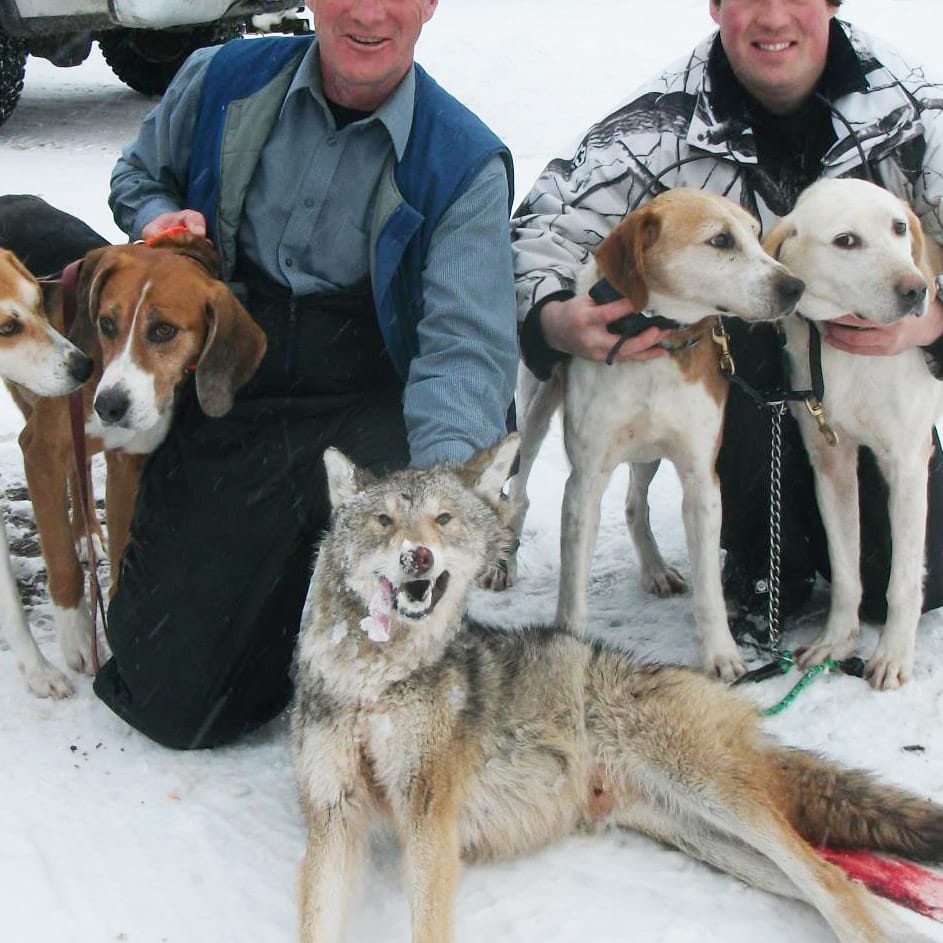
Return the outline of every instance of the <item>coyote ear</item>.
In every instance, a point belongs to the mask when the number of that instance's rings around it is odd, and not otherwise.
[[[330,447],[325,450],[323,457],[326,471],[329,496],[331,507],[335,510],[347,502],[357,494],[363,491],[369,477],[368,473],[358,468],[349,458],[336,448]]]
[[[499,499],[518,453],[521,437],[516,433],[511,433],[491,447],[480,452],[474,456],[466,463],[465,468],[470,475],[473,490],[492,506]]]

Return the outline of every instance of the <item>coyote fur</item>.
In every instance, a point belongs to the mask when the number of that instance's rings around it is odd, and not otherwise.
[[[320,550],[302,621],[296,660],[296,693],[292,716],[293,755],[309,839],[301,877],[301,939],[307,943],[334,943],[342,939],[346,904],[372,819],[389,816],[403,845],[410,883],[413,942],[444,943],[452,938],[451,913],[462,859],[488,859],[529,852],[592,822],[637,829],[770,892],[805,900],[817,908],[842,943],[929,940],[899,920],[893,909],[818,855],[813,844],[880,850],[928,862],[943,858],[943,808],[806,752],[778,745],[765,735],[755,708],[744,696],[689,668],[642,663],[622,651],[549,626],[507,631],[480,625],[465,614],[467,592],[485,566],[508,548],[501,492],[518,447],[515,435],[461,465],[401,471],[377,483],[333,449],[324,454],[335,521]]]

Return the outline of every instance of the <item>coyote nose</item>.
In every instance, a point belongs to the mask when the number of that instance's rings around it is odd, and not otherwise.
[[[95,398],[94,405],[95,411],[104,423],[110,425],[118,423],[127,413],[129,406],[129,398],[126,392],[118,387],[98,392]]]
[[[400,556],[400,565],[404,572],[410,575],[419,576],[428,572],[433,567],[434,559],[432,552],[428,547],[419,546],[403,551]]]
[[[805,288],[805,283],[792,275],[783,279],[777,286],[777,292],[784,305],[792,306],[798,302]]]

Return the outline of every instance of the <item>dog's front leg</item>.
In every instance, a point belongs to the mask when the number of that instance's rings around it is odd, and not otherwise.
[[[860,546],[857,463],[858,444],[844,437],[838,445],[828,445],[808,418],[800,416],[800,423],[807,449],[812,459],[818,504],[826,532],[832,581],[830,609],[824,632],[798,656],[798,664],[805,669],[831,658],[841,660],[853,653],[859,633],[858,609],[862,592],[859,564]]]
[[[920,615],[923,592],[922,582],[926,531],[928,448],[920,448],[906,453],[878,456],[880,467],[888,484],[892,558],[887,595],[887,620],[878,644],[865,669],[865,676],[875,688],[885,690],[896,688],[910,680],[913,670],[916,634]]]
[[[682,486],[682,513],[692,572],[694,615],[701,648],[703,666],[707,673],[729,683],[744,674],[746,668],[728,624],[722,586],[720,556],[721,518],[721,494],[714,468],[718,436],[711,442],[692,441],[688,444],[706,446],[677,457],[675,463]]]
[[[28,685],[35,695],[42,697],[62,698],[73,694],[73,689],[67,678],[44,657],[29,629],[12,569],[5,527],[0,526],[0,628]]]
[[[579,634],[586,633],[587,617],[587,592],[592,559],[599,528],[601,499],[609,478],[609,473],[600,469],[581,467],[574,464],[565,486],[561,522],[561,561],[560,586],[556,619],[559,625]]]
[[[113,597],[118,585],[121,559],[128,543],[131,522],[138,491],[141,469],[147,456],[110,450],[105,453],[107,470],[106,499],[106,518],[108,526],[109,552],[111,567],[111,579],[109,598]]]
[[[562,401],[563,383],[560,372],[565,368],[559,366],[550,380],[542,383],[523,363],[519,366],[516,399],[519,429],[521,434],[517,472],[509,481],[507,519],[517,541],[522,537],[524,523],[529,507],[527,488],[528,480],[553,416]],[[503,561],[488,569],[480,583],[486,588],[502,590],[515,584],[517,573],[517,548]]]
[[[56,429],[55,419],[42,419],[43,408],[54,408],[57,401],[45,400],[38,403],[20,436],[20,443],[24,458],[24,467],[47,572],[49,593],[52,600],[60,644],[66,663],[75,670],[93,673],[92,647],[95,643],[91,619],[85,598],[83,572],[76,553],[68,507],[68,470],[71,462],[68,449],[52,449],[48,440],[38,433],[37,429]],[[68,435],[64,432],[57,441],[69,443]]]

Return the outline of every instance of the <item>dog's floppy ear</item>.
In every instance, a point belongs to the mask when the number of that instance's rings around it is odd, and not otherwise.
[[[220,265],[218,253],[211,242],[205,238],[183,229],[174,229],[148,240],[147,245],[152,248],[166,248],[195,261],[203,267],[212,278],[220,278]]]
[[[631,300],[636,311],[640,311],[647,307],[649,295],[645,279],[644,257],[646,250],[656,243],[661,231],[661,215],[647,205],[630,213],[603,241],[596,250],[595,257],[598,267],[608,280],[622,295]]]
[[[44,279],[39,282],[42,294],[42,300],[43,308],[51,322],[53,313],[61,310],[62,300],[62,284],[61,279]]]
[[[358,468],[343,452],[331,446],[325,450],[323,457],[326,472],[330,505],[335,510],[363,491],[366,486],[376,480],[368,470]]]
[[[76,315],[74,323],[68,333],[69,339],[86,354],[91,354],[98,348],[98,333],[96,325],[96,316],[100,294],[105,283],[117,265],[118,258],[115,254],[115,246],[106,246],[89,252],[83,258],[76,285]]]
[[[936,274],[926,257],[927,244],[921,221],[909,206],[904,202],[904,208],[910,233],[912,258],[915,264],[926,275],[932,276]]]
[[[779,221],[764,239],[762,244],[765,251],[777,261],[781,261],[781,257],[784,245],[787,240],[796,236],[797,232],[794,225],[789,222],[788,218]]]
[[[232,408],[234,393],[252,377],[264,356],[267,342],[263,331],[225,285],[220,282],[214,285],[205,306],[208,328],[206,341],[196,366],[196,391],[200,407],[207,416],[216,417],[224,415]]]
[[[464,464],[463,471],[473,491],[491,506],[497,508],[502,496],[502,491],[518,453],[520,442],[519,434],[511,433],[492,446],[479,452]]]

